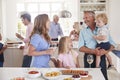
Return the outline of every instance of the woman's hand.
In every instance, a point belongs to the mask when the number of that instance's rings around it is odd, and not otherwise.
[[[53,49],[49,49],[45,51],[47,52],[45,53],[52,55],[53,54],[55,50]]]

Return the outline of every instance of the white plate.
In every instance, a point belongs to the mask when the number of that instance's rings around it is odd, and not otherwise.
[[[43,75],[44,78],[50,80],[55,80],[56,78],[56,80],[60,78],[62,73],[59,71],[54,70],[51,70],[44,72]],[[53,73],[51,72],[56,72],[61,73],[57,76],[49,77],[46,76],[47,73]]]
[[[64,80],[66,78],[72,78],[72,80],[80,80],[81,79],[81,75],[80,78],[73,78],[72,75],[62,75],[60,79],[57,80]]]
[[[84,75],[79,75],[82,77],[88,77],[88,75],[82,76]]]
[[[66,78],[71,78],[73,80],[80,80],[81,78],[82,77],[78,78],[74,78],[70,77],[66,77],[58,80],[64,80]]]

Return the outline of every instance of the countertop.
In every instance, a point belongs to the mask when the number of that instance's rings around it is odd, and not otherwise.
[[[37,77],[39,78],[35,78],[33,79],[29,78],[27,74],[28,74],[28,71],[32,70],[32,68],[14,68],[10,67],[12,68],[0,68],[0,80],[10,80],[17,77],[24,77],[25,79],[26,80],[46,80],[43,76]],[[92,76],[92,80],[105,80],[101,72],[100,68],[72,68],[75,70],[85,70],[89,72],[89,76],[90,74]],[[52,72],[53,70],[56,71],[62,70],[65,68],[36,68],[37,72],[38,71],[42,73],[49,71],[51,70]],[[54,80],[62,80],[66,77],[69,77],[73,75],[61,75],[56,79]],[[33,68],[34,71],[35,69],[35,68]]]

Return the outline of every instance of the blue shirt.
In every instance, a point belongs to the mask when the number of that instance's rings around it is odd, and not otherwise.
[[[85,46],[92,49],[95,49],[97,44],[96,40],[92,37],[95,35],[97,35],[98,28],[96,27],[94,31],[93,31],[88,27],[85,28],[80,31],[79,39],[79,43],[78,46],[79,44],[78,48],[82,48],[80,47]],[[109,39],[110,45],[111,43],[114,47],[115,45],[115,44],[110,35],[109,33]]]
[[[34,46],[37,52],[38,51],[43,51],[48,49],[50,45],[49,44],[42,36],[38,34],[34,34],[31,38],[30,44]],[[31,67],[44,68],[50,67],[49,66],[50,55],[44,54],[46,55],[34,56],[33,56],[32,60]]]
[[[49,32],[49,36],[54,39],[54,38],[58,38],[58,36],[62,36],[63,34],[62,30],[59,23],[56,24],[55,22],[51,22]]]

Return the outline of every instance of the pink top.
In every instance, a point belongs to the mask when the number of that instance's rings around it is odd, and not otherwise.
[[[76,68],[76,64],[75,61],[77,58],[78,54],[75,50],[74,53],[68,52],[70,53],[63,54],[65,53],[62,54],[60,54],[58,55],[58,59],[61,63],[62,61],[63,67],[69,66],[71,68]]]
[[[24,55],[28,54],[28,44],[30,40],[30,38],[29,38],[33,29],[33,24],[31,23],[27,25],[26,32],[26,36],[23,41],[24,41],[25,44],[24,49]]]

